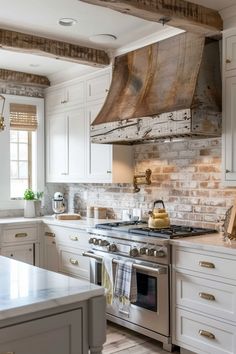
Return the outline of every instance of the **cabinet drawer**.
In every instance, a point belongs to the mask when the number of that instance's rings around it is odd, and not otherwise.
[[[51,236],[56,238],[56,239],[57,244],[64,244],[70,247],[75,247],[82,248],[86,249],[88,245],[88,240],[89,236],[88,236],[87,232],[78,229],[66,228],[59,226],[51,226],[51,225],[45,227],[45,236]]]
[[[175,273],[176,295],[176,302],[177,306],[181,306],[188,307],[193,310],[200,311],[206,314],[212,315],[228,320],[232,321],[236,321],[236,287],[232,285],[225,284],[207,279],[186,274],[182,274],[177,272]]]
[[[85,279],[89,279],[89,269],[90,265],[89,261],[90,260],[85,257],[82,256],[82,253],[76,252],[73,251],[75,250],[68,249],[61,247],[59,247],[59,271],[63,272],[64,273],[75,275],[81,278]]]
[[[225,323],[221,323],[221,322],[180,309],[176,309],[176,330],[175,337],[181,347],[182,342],[189,346],[191,346],[193,351],[199,354],[207,353],[210,354],[232,354],[236,353],[236,334],[235,327]]]
[[[207,252],[201,251],[201,253],[197,253],[197,252],[179,248],[176,248],[174,263],[175,267],[178,268],[188,269],[193,271],[198,272],[215,277],[220,277],[229,279],[236,280],[236,271],[235,273],[236,265],[236,259],[223,258],[221,255],[212,255]]]
[[[36,241],[37,239],[37,229],[32,227],[33,228],[25,228],[9,229],[5,229],[3,232],[3,242],[8,243],[25,242],[32,241]]]

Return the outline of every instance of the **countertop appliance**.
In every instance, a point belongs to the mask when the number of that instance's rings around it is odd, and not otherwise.
[[[64,213],[66,208],[65,206],[64,197],[62,193],[60,192],[56,192],[52,200],[52,208],[55,214],[60,214]]]
[[[138,295],[137,302],[131,304],[129,312],[122,311],[114,305],[107,305],[107,319],[155,339],[161,341],[164,349],[171,352],[172,348],[170,324],[170,267],[171,263],[169,239],[176,238],[199,235],[215,232],[215,230],[184,226],[172,225],[168,228],[162,229],[156,229],[148,228],[147,222],[143,221],[125,221],[121,222],[110,222],[97,225],[89,231],[90,234],[88,251],[83,253],[83,255],[90,258],[90,266],[91,282],[101,285],[102,263],[104,257],[112,257],[114,271],[118,260],[131,260],[136,270]]]

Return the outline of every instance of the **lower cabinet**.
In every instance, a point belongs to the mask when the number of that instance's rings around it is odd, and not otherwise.
[[[76,309],[78,310],[71,311],[61,314],[34,320],[13,326],[0,329],[0,353],[5,354],[81,354],[85,353],[83,346],[82,317],[82,309]]]
[[[187,350],[199,354],[236,354],[236,289],[235,266],[235,257],[227,254],[194,248],[173,246],[173,252],[172,257],[173,261],[172,272],[172,322],[173,326],[172,331],[172,337],[173,343],[183,348],[183,354]]]
[[[25,244],[23,245],[19,245],[2,247],[1,250],[1,255],[4,256],[20,261],[33,265],[35,264],[34,257],[34,244]]]
[[[86,280],[90,280],[90,263],[89,258],[83,257],[82,253],[87,250],[89,236],[86,231],[72,228],[53,225],[46,225],[44,231],[44,237],[43,241],[44,245],[44,265],[45,269],[62,273],[75,277],[77,277]]]

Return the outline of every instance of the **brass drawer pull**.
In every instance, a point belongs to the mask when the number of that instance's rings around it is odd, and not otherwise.
[[[216,267],[215,266],[213,263],[204,261],[199,261],[199,264],[201,267],[208,268],[212,269]]]
[[[45,235],[46,236],[51,237],[55,237],[56,236],[55,233],[51,232],[47,232],[46,230]]]
[[[26,233],[19,233],[15,234],[15,237],[18,238],[22,237],[26,237],[29,235]]]
[[[15,354],[15,352],[11,352],[13,351],[9,352],[1,352],[0,354]]]
[[[214,301],[215,300],[215,296],[214,295],[202,292],[200,292],[199,294],[199,298],[200,296],[202,299],[211,300],[209,301]]]
[[[74,241],[78,241],[79,240],[78,236],[71,235],[70,238],[70,240]]]
[[[206,337],[210,339],[215,339],[215,335],[213,333],[203,330],[199,330],[199,335]]]
[[[73,266],[74,265],[78,266],[79,264],[78,260],[71,258],[70,257],[70,262]]]

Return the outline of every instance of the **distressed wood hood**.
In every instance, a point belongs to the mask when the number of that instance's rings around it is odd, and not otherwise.
[[[220,135],[221,129],[221,87],[219,41],[208,39],[200,35],[187,32],[115,58],[111,87],[104,105],[91,127],[91,137],[93,142],[100,143],[134,143],[163,138],[187,135],[191,136],[195,135],[214,136]]]

